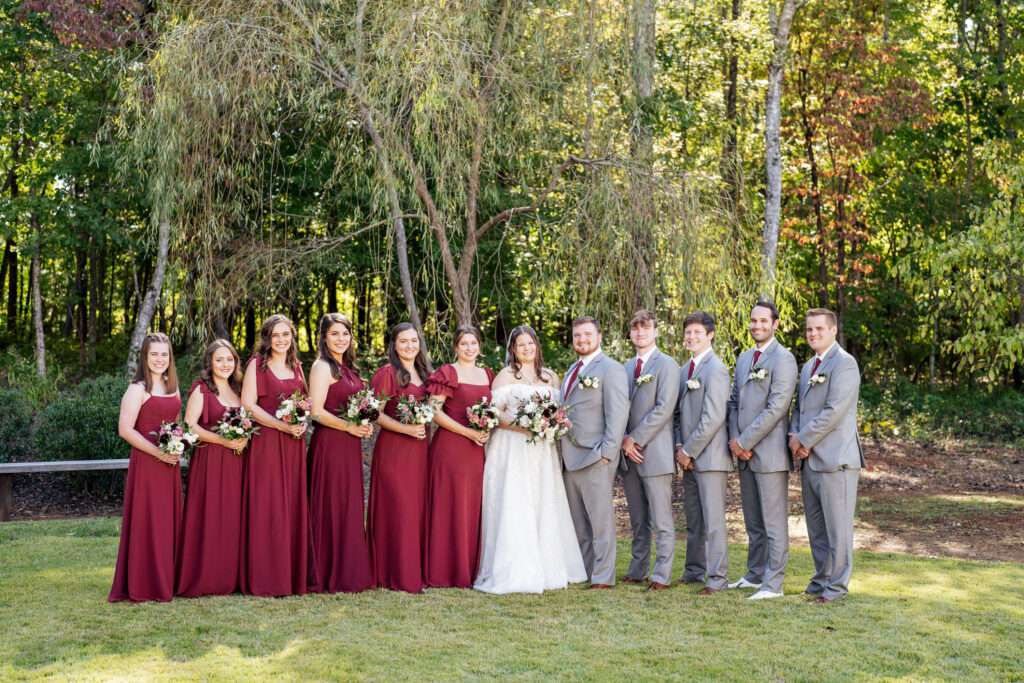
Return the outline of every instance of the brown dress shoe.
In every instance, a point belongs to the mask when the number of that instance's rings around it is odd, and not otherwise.
[[[650,591],[665,590],[671,587],[670,586],[662,583],[656,582],[651,582],[647,590]]]
[[[610,589],[613,587],[607,584],[591,584],[587,590],[604,589]]]
[[[623,576],[618,580],[624,583],[640,584],[645,583],[645,579],[637,579],[627,576]]]
[[[717,589],[710,587],[706,587],[697,594],[699,595],[711,595],[721,591],[721,589]]]

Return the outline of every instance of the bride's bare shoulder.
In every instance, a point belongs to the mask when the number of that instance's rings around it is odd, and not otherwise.
[[[549,368],[545,367],[543,370],[544,381],[551,386],[556,388],[560,386],[560,380],[558,374]]]
[[[492,383],[492,389],[495,389],[514,383],[515,379],[514,373],[512,371],[510,367],[503,367],[495,377]]]

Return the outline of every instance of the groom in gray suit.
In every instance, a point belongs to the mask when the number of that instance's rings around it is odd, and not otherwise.
[[[644,583],[650,575],[649,590],[664,590],[670,586],[675,544],[675,526],[672,509],[672,480],[675,469],[673,454],[673,416],[679,388],[679,367],[674,359],[660,352],[655,344],[658,336],[657,320],[651,311],[639,310],[630,321],[630,338],[638,355],[625,363],[630,403],[626,434],[622,440],[622,450],[625,456],[620,465],[633,534],[631,563],[622,581],[632,583]],[[655,537],[655,562],[652,570],[650,562],[652,531]]]
[[[806,318],[806,338],[815,356],[804,364],[797,389],[797,400],[791,417],[789,448],[801,470],[802,496],[815,573],[805,592],[817,598],[814,603],[827,603],[841,599],[848,593],[849,580],[852,573],[854,516],[859,473],[864,464],[857,428],[857,408],[860,379],[858,363],[836,342],[837,320],[833,311],[822,308],[808,310]]]
[[[734,467],[729,451],[726,421],[730,382],[728,369],[711,348],[715,327],[714,318],[705,311],[688,314],[684,320],[684,342],[693,356],[680,370],[680,393],[674,417],[676,459],[683,474],[685,515],[688,529],[686,560],[683,583],[707,581],[700,595],[709,595],[727,588],[728,555],[725,500],[727,475]]]
[[[615,583],[616,527],[612,496],[613,480],[618,466],[621,445],[629,413],[628,385],[625,371],[622,366],[601,352],[601,334],[598,320],[583,315],[572,322],[573,347],[580,358],[567,372],[561,388],[563,403],[569,408],[572,427],[570,435],[561,439],[565,489],[581,552],[593,589],[611,588]]]
[[[748,537],[747,573],[729,588],[748,587],[760,589],[748,599],[781,598],[789,547],[788,526],[788,483],[791,461],[787,446],[788,416],[797,382],[797,364],[791,352],[774,339],[779,323],[779,312],[773,302],[760,301],[751,309],[749,331],[756,345],[740,355],[736,365],[729,403],[728,420],[731,452],[737,459],[744,520]]]

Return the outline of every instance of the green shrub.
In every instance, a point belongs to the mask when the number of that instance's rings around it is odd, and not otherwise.
[[[0,462],[16,462],[30,460],[32,455],[32,443],[31,432],[32,412],[31,407],[20,392],[12,389],[0,389]]]
[[[126,458],[130,447],[119,437],[117,428],[120,402],[126,388],[126,381],[121,377],[105,376],[83,381],[70,391],[57,397],[41,412],[35,438],[38,457],[43,460],[77,460]]]

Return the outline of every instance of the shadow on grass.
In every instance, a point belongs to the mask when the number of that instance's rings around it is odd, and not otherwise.
[[[117,519],[5,524],[0,533],[0,622],[7,626],[0,648],[0,678],[166,676],[197,678],[345,678],[378,677],[424,678],[509,677],[794,679],[850,677],[999,678],[1019,676],[1019,627],[1024,617],[1024,565],[925,559],[894,554],[858,553],[848,600],[828,606],[809,605],[801,593],[812,571],[808,550],[792,548],[785,599],[752,602],[745,599],[752,591],[736,590],[708,597],[696,596],[699,586],[679,586],[652,594],[640,586],[619,585],[612,591],[586,591],[582,585],[540,595],[489,596],[471,591],[438,588],[421,597],[377,589],[356,595],[314,595],[275,599],[227,596],[138,605],[105,603],[117,547]],[[742,575],[746,547],[731,546],[731,579]],[[628,561],[628,542],[619,541],[620,575]],[[681,573],[684,544],[677,544],[676,578]]]

